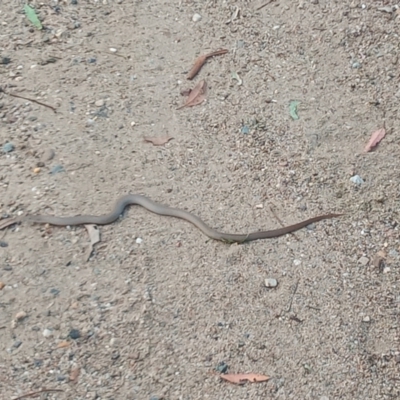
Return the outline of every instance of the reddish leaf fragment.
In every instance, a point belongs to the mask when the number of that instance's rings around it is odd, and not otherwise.
[[[251,373],[246,373],[248,374],[221,374],[220,377],[225,380],[232,383],[242,385],[246,383],[246,381],[248,381],[252,383],[264,382],[269,380],[270,378],[269,377],[264,375]]]
[[[165,144],[171,140],[173,139],[173,137],[166,135],[165,136],[153,137],[144,137],[144,139],[146,142],[150,142],[155,146],[160,146]]]
[[[207,87],[206,82],[202,80],[192,89],[184,105],[180,106],[178,110],[183,108],[185,107],[189,107],[197,105],[203,102],[205,99]]]
[[[79,367],[75,367],[70,370],[70,373],[69,380],[74,383],[77,383],[78,378],[80,374],[80,369]]]
[[[381,128],[374,132],[373,133],[369,141],[365,147],[364,151],[367,152],[368,152],[375,148],[384,137],[385,137],[386,133],[385,128]]]
[[[229,51],[226,49],[223,49],[209,53],[208,54],[199,56],[195,61],[194,64],[187,77],[190,80],[194,78],[197,74],[208,58],[219,55],[221,55],[225,54]]]

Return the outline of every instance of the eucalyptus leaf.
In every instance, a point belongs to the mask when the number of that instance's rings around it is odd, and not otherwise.
[[[27,17],[30,22],[38,29],[43,29],[43,27],[34,9],[27,4],[24,5],[24,10]]]

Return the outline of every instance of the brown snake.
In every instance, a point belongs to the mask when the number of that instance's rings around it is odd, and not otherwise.
[[[193,224],[207,236],[212,239],[218,240],[230,243],[234,242],[241,243],[262,239],[275,238],[301,229],[312,223],[326,219],[338,217],[344,214],[335,214],[331,213],[318,216],[305,220],[296,224],[273,230],[254,232],[247,234],[233,234],[223,233],[211,228],[198,217],[184,210],[173,208],[159,204],[141,195],[129,194],[121,197],[117,200],[113,209],[109,214],[99,216],[85,215],[69,217],[58,217],[46,215],[29,215],[6,220],[0,224],[0,230],[12,224],[26,221],[31,223],[48,224],[60,226],[67,226],[87,224],[92,224],[105,225],[116,221],[128,205],[139,205],[152,212],[159,215],[175,217],[185,220]]]

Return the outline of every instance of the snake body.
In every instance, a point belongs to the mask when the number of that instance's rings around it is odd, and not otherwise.
[[[218,240],[231,243],[235,242],[239,243],[248,242],[261,239],[275,238],[301,229],[312,223],[326,219],[334,218],[343,214],[333,214],[333,213],[317,216],[303,221],[296,224],[273,230],[254,232],[247,234],[235,234],[223,233],[211,228],[203,221],[198,217],[188,212],[181,209],[173,208],[159,204],[144,196],[135,194],[129,194],[121,197],[117,200],[113,209],[110,213],[102,216],[84,215],[69,217],[59,217],[47,215],[29,215],[16,219],[15,222],[25,221],[42,224],[49,224],[59,226],[69,226],[87,224],[93,224],[104,225],[109,224],[117,220],[127,206],[132,205],[139,205],[152,212],[159,215],[174,217],[182,219],[191,223],[195,226],[207,236],[212,239]]]

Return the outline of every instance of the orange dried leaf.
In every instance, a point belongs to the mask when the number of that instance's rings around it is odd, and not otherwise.
[[[201,103],[205,100],[206,90],[207,90],[207,86],[206,82],[203,80],[196,85],[195,86],[191,91],[184,105],[180,106],[177,110],[181,109],[185,107],[189,107],[197,105]]]
[[[246,373],[248,374],[222,374],[219,376],[223,379],[228,381],[232,383],[241,385],[246,383],[246,381],[252,382],[252,383],[269,381],[267,380],[271,379],[269,377],[264,375],[251,373]]]
[[[229,51],[226,49],[223,49],[209,53],[208,54],[199,56],[195,61],[194,64],[187,77],[190,80],[194,78],[197,74],[208,58],[218,55],[226,54]]]
[[[70,346],[70,342],[66,341],[60,341],[62,342],[58,343],[57,348],[66,348]]]
[[[385,137],[386,133],[385,128],[382,128],[376,131],[372,134],[370,139],[365,147],[364,151],[367,152],[371,151],[374,148],[378,145],[381,140]]]
[[[173,137],[166,135],[165,136],[153,137],[144,137],[144,140],[147,142],[151,142],[153,145],[158,146],[163,145],[173,139]]]

